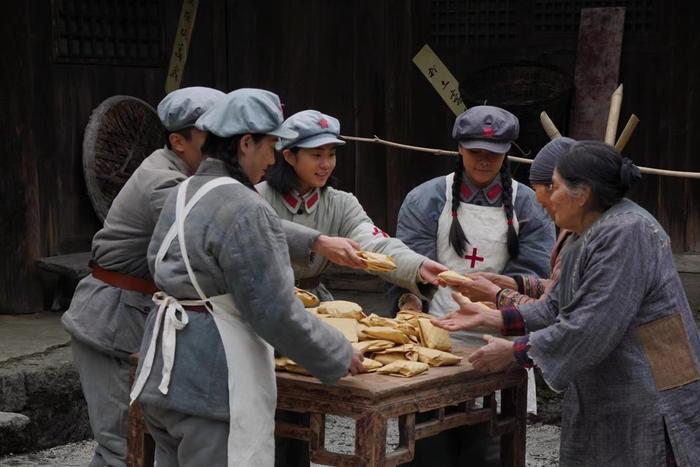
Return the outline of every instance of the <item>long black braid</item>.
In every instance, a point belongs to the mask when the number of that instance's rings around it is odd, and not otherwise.
[[[500,170],[502,188],[501,201],[506,215],[508,231],[507,232],[507,246],[509,254],[511,258],[516,258],[519,253],[519,244],[518,235],[513,224],[513,216],[512,187],[514,182],[511,177],[509,160],[506,155]]]
[[[458,209],[460,205],[461,196],[460,193],[464,171],[462,158],[458,156],[452,187],[452,206],[451,204],[452,220],[449,236],[449,243],[460,257],[463,256],[468,240],[464,232],[458,219]]]
[[[501,200],[506,216],[508,230],[507,233],[507,246],[509,254],[511,258],[516,258],[519,253],[519,242],[517,233],[513,224],[512,181],[509,161],[506,156],[500,170],[502,189]],[[452,221],[449,236],[449,243],[460,257],[463,256],[468,240],[458,220],[458,209],[460,204],[461,196],[460,192],[463,178],[463,166],[461,157],[458,157],[452,187],[452,203],[451,207],[452,215]]]

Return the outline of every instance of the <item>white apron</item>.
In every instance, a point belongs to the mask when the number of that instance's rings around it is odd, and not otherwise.
[[[480,206],[461,202],[458,211],[458,219],[468,241],[464,255],[460,257],[449,243],[449,234],[452,221],[452,187],[454,172],[446,176],[446,202],[438,221],[437,242],[437,261],[452,270],[464,274],[479,272],[492,272],[500,275],[510,258],[507,246],[507,237],[508,225],[503,207]],[[443,316],[459,308],[451,296],[453,290],[449,287],[439,287],[430,304],[430,315]],[[471,331],[460,331],[451,333],[452,338],[469,345],[484,346],[483,334],[493,332],[489,329],[476,329]],[[534,376],[532,370],[528,370],[528,412],[536,413],[536,400]],[[519,183],[513,179],[512,188],[512,203],[515,204]],[[513,212],[513,227],[519,232],[519,224],[515,212]]]
[[[131,401],[136,400],[151,373],[159,330],[163,326],[162,348],[163,372],[159,389],[163,394],[167,394],[175,353],[177,331],[183,329],[188,323],[187,313],[183,307],[202,305],[208,308],[213,317],[221,337],[228,368],[230,426],[228,438],[228,467],[256,466],[270,467],[274,466],[274,417],[276,405],[276,383],[272,347],[264,341],[242,320],[229,294],[206,297],[201,288],[191,267],[185,243],[184,222],[188,213],[201,198],[214,188],[222,185],[240,183],[230,177],[221,177],[207,183],[198,190],[185,206],[186,188],[190,179],[185,180],[178,188],[175,223],[164,239],[156,258],[155,269],[157,270],[171,243],[177,237],[190,280],[201,300],[181,301],[162,292],[155,293],[154,300],[158,306],[152,337],[140,371],[131,393]]]

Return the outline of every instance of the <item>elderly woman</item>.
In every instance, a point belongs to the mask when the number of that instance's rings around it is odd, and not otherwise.
[[[573,235],[572,231],[561,228],[550,258],[551,274],[550,278],[542,278],[535,275],[523,274],[504,275],[491,272],[479,272],[469,275],[470,281],[464,280],[460,284],[454,283],[449,284],[454,288],[474,301],[494,302],[499,309],[516,304],[523,304],[545,299],[547,295],[559,279],[562,252],[568,240]],[[537,201],[543,207],[550,217],[555,218],[551,202],[552,184],[552,176],[558,159],[570,149],[575,140],[564,137],[560,137],[549,142],[538,152],[530,169],[530,184],[534,190]]]
[[[556,391],[566,391],[563,405],[560,462],[562,466],[636,465],[641,466],[677,465],[686,466],[696,465],[700,456],[700,338],[673,261],[669,238],[652,215],[624,196],[640,176],[639,170],[611,147],[600,142],[584,141],[575,144],[561,159],[554,174],[552,200],[557,225],[575,231],[578,237],[569,245],[563,261],[560,280],[547,300],[519,306],[506,312],[484,311],[460,300],[460,310],[434,323],[448,330],[469,329],[480,324],[500,328],[504,334],[528,333],[514,342],[494,337],[484,338],[490,343],[469,357],[476,369],[493,371],[513,362],[526,367],[537,365],[542,371],[545,380]]]

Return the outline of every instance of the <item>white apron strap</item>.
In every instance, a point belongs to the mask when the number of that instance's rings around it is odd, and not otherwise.
[[[205,184],[197,191],[189,202],[185,206],[185,200],[189,179],[185,180],[178,188],[176,203],[176,215],[175,222],[166,235],[159,249],[156,260],[154,274],[158,271],[160,263],[175,237],[179,237],[181,253],[187,268],[189,277],[201,300],[179,300],[162,292],[158,292],[153,296],[153,300],[158,307],[151,339],[139,373],[132,389],[130,396],[131,403],[139,396],[150,375],[154,360],[157,341],[161,327],[163,328],[162,347],[163,368],[161,382],[159,386],[160,393],[167,394],[174,361],[176,346],[176,333],[188,324],[188,316],[184,306],[209,306],[207,299],[197,281],[190,264],[184,239],[184,220],[197,202],[211,190],[221,185],[240,183],[230,177],[220,177]]]

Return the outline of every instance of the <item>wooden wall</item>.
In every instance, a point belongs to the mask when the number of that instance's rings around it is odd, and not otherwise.
[[[227,91],[244,86],[268,88],[280,94],[287,114],[312,107],[340,118],[343,134],[381,137],[411,144],[451,149],[456,146],[450,137],[454,117],[410,60],[428,42],[459,80],[474,79],[474,72],[489,66],[527,61],[558,68],[572,84],[578,29],[546,29],[535,12],[562,3],[537,0],[499,2],[404,0],[355,0],[349,3],[314,0],[255,2],[201,0],[182,86],[207,85]],[[5,2],[6,17],[14,20],[0,33],[7,71],[2,76],[4,109],[0,131],[3,169],[0,173],[2,225],[0,251],[5,260],[0,270],[0,312],[35,311],[41,302],[33,261],[37,257],[89,250],[91,237],[99,226],[87,196],[82,176],[82,135],[91,110],[110,95],[123,94],[139,97],[155,106],[162,97],[167,63],[181,5],[180,0],[161,0],[166,50],[161,64],[145,66],[58,63],[52,59],[51,0],[12,0]],[[641,165],[700,172],[694,148],[699,139],[700,38],[692,18],[697,17],[698,4],[689,0],[674,2],[645,0],[616,2],[622,6],[651,5],[651,27],[625,31],[620,76],[626,87],[620,129],[632,111],[642,119],[626,153]],[[405,194],[419,183],[452,170],[454,158],[414,153],[368,144],[349,143],[339,152],[337,172],[342,188],[354,192],[376,223],[393,232],[397,213]],[[675,252],[700,252],[700,182],[647,176],[633,196],[659,218],[672,237]],[[435,40],[433,22],[453,16],[436,16],[445,5],[458,10],[479,8],[468,15],[474,29],[484,28],[485,35],[451,42]],[[520,142],[533,155],[547,139],[527,112],[519,110],[529,136]],[[569,95],[547,109],[565,134]],[[491,25],[507,28],[506,38],[487,40]],[[494,5],[509,13],[494,18],[482,6]],[[518,176],[526,181],[527,167],[515,167]]]

